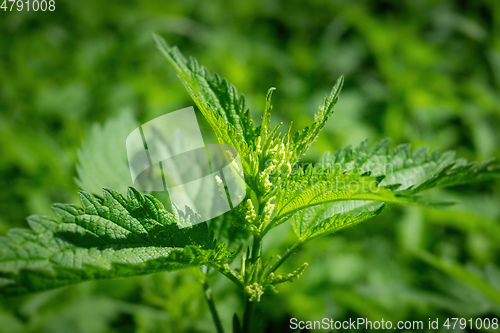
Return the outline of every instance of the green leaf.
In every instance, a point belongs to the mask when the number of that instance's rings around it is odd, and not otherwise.
[[[298,179],[287,184],[289,188],[281,191],[277,198],[276,211],[280,220],[291,213],[298,212],[291,218],[294,230],[299,238],[304,240],[330,233],[362,222],[380,213],[386,206],[382,202],[393,204],[414,204],[417,198],[411,198],[414,194],[431,188],[468,183],[498,177],[499,166],[493,161],[478,163],[467,163],[462,160],[454,160],[454,152],[448,152],[441,154],[438,149],[431,153],[427,147],[418,148],[411,152],[408,145],[401,145],[390,150],[390,139],[384,139],[369,147],[366,141],[354,149],[350,147],[338,150],[332,155],[326,154],[318,167],[310,167],[303,173],[300,169]],[[374,179],[378,179],[376,187],[366,186],[364,190],[358,185],[369,182],[373,185]],[[343,185],[353,183],[355,191]],[[419,204],[433,204],[435,203],[418,200]],[[298,190],[288,190],[302,183]],[[369,201],[342,201],[352,199]],[[368,173],[372,176],[367,178]]]
[[[245,171],[245,177],[255,175],[257,171],[257,157],[252,148],[255,144],[255,140],[258,136],[258,131],[255,127],[250,112],[246,107],[244,97],[237,92],[236,88],[216,74],[212,75],[207,69],[199,65],[197,61],[193,58],[186,59],[176,47],[172,47],[158,35],[154,35],[158,47],[168,60],[175,67],[182,82],[195,103],[214,131],[220,143],[233,145],[238,148]]]
[[[370,147],[365,140],[356,148],[349,147],[338,150],[332,154],[326,153],[320,164],[326,166],[339,166],[346,171],[357,169],[361,173],[369,173],[375,177],[384,177],[380,185],[383,186],[399,184],[398,190],[408,190],[404,193],[416,193],[433,188],[457,185],[486,180],[500,177],[500,166],[496,161],[492,160],[480,163],[475,162],[469,163],[462,159],[455,160],[455,152],[449,151],[442,153],[437,149],[431,152],[428,147],[420,147],[410,152],[410,145],[400,145],[390,150],[390,139],[386,138],[379,141]]]
[[[154,37],[160,50],[174,66],[179,74],[183,83],[195,102],[197,103],[204,115],[211,124],[216,125],[216,117],[222,119],[233,126],[238,136],[243,138],[250,143],[255,136],[255,130],[253,121],[250,112],[246,107],[244,97],[238,93],[235,87],[216,74],[211,74],[206,68],[199,65],[197,61],[193,58],[186,59],[176,47],[172,47],[162,38],[155,34]]]
[[[390,187],[380,187],[380,180],[373,177],[360,175],[359,170],[352,170],[346,173],[339,167],[320,169],[310,166],[304,171],[299,168],[299,173],[281,184],[276,196],[275,209],[276,215],[275,220],[282,220],[293,214],[309,207],[335,202],[354,200],[369,200],[388,203],[409,204],[414,203],[410,198],[397,195]]]
[[[141,195],[137,190],[130,188],[126,199],[118,192],[105,188],[103,200],[86,192],[80,193],[82,207],[57,203],[53,207],[57,214],[57,218],[36,215],[27,218],[31,229],[11,229],[7,236],[0,237],[0,293],[4,295],[15,295],[34,291],[38,291],[94,279],[113,278],[176,270],[188,267],[215,263],[228,255],[221,243],[217,246],[205,223],[186,228],[179,229],[173,215],[165,210],[162,204],[151,195]]]
[[[371,201],[353,201],[346,201],[336,202],[329,204],[311,207],[303,210],[293,215],[291,219],[292,228],[299,239],[303,241],[312,239],[316,237],[336,232],[340,230],[360,223],[381,213],[386,206],[383,203]]]
[[[79,187],[83,190],[95,194],[100,194],[105,187],[114,189],[121,193],[126,193],[128,186],[133,186],[128,163],[125,142],[128,135],[139,125],[130,111],[124,111],[116,118],[112,118],[106,121],[104,125],[94,124],[86,138],[82,143],[82,147],[78,151],[78,162],[76,167],[78,175],[76,182]]]
[[[500,176],[500,165],[493,159],[482,162],[472,162],[468,163],[464,160],[460,160],[451,163],[442,169],[437,173],[429,177],[420,183],[411,188],[409,192],[415,193],[435,188],[454,186],[466,184],[480,181],[491,180]]]

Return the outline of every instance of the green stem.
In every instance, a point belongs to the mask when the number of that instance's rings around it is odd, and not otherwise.
[[[233,276],[232,272],[227,271],[222,267],[216,267],[216,268],[219,272],[225,276],[243,290],[245,289],[245,287],[243,283],[234,275]]]
[[[246,296],[245,307],[243,317],[243,322],[242,329],[243,333],[247,333],[252,332],[251,328],[253,319],[254,307],[254,302],[250,301],[248,295],[244,295]],[[254,236],[253,241],[251,252],[251,257],[250,255],[249,261],[252,265],[256,265],[260,257],[261,245],[261,238],[257,236]],[[254,267],[252,276],[247,279],[248,283],[259,282],[257,281],[258,275],[258,271],[259,267]]]
[[[247,296],[247,298],[245,304],[244,314],[243,317],[243,321],[242,332],[245,333],[249,333],[253,331],[251,329],[253,316],[254,308],[254,302],[250,301]]]
[[[211,288],[210,288],[206,279],[202,282],[202,285],[204,292],[211,314],[218,333],[224,333],[224,329],[223,328],[213,299],[212,294]]]
[[[280,257],[278,261],[268,268],[266,276],[272,273],[282,265],[290,256],[292,254],[304,243],[300,240],[291,247]]]
[[[251,253],[250,262],[251,263],[253,264],[257,262],[257,261],[260,256],[261,242],[261,238],[257,236],[254,236],[253,241]]]

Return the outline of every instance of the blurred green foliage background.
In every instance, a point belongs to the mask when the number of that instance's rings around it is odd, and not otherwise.
[[[111,123],[126,111],[142,122],[193,104],[168,63],[156,49],[151,33],[158,32],[187,55],[192,55],[213,72],[220,73],[244,93],[257,123],[261,120],[267,88],[275,86],[273,123],[293,121],[296,129],[309,125],[318,106],[338,76],[344,74],[347,80],[334,115],[305,161],[316,161],[325,150],[333,150],[368,138],[372,142],[383,137],[391,137],[394,145],[404,142],[457,151],[458,156],[474,161],[500,156],[500,1],[468,1],[421,0],[405,1],[269,1],[119,1],[56,1],[55,12],[0,12],[0,234],[12,227],[25,227],[25,217],[31,214],[51,214],[52,202],[78,202],[76,178],[77,150],[96,124]],[[278,295],[264,297],[259,310],[269,332],[286,329],[290,316],[309,321],[326,317],[342,320],[359,316],[374,320],[423,320],[452,317],[500,317],[500,195],[499,181],[433,192],[433,197],[461,202],[448,210],[397,208],[359,226],[322,239],[303,248],[284,269],[291,271],[306,260],[311,264],[299,281],[282,286]],[[0,332],[149,332],[212,331],[213,327],[199,286],[187,271],[113,281],[92,282],[25,297],[0,301]],[[223,281],[215,281],[215,295],[225,325],[229,325],[240,295]],[[289,234],[280,230],[271,235],[269,251],[278,253],[290,245]]]

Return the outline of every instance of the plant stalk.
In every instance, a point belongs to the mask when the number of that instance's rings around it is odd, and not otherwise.
[[[250,301],[248,295],[244,295],[246,296],[245,307],[243,316],[242,331],[244,333],[248,333],[252,332],[251,328],[253,319],[254,309],[254,302]],[[260,257],[261,245],[261,237],[257,236],[254,236],[253,241],[251,252],[251,257],[250,255],[249,261],[252,265],[256,265]],[[258,271],[259,267],[255,267],[253,271],[253,276],[250,276],[249,283],[257,282],[258,275]]]
[[[275,271],[292,255],[303,243],[302,241],[299,241],[289,248],[287,250],[279,259],[278,261],[271,266],[269,268],[266,275],[270,275],[269,274],[274,272]]]
[[[242,332],[244,333],[248,333],[252,332],[251,328],[252,324],[254,308],[254,302],[250,301],[248,297],[247,298],[245,304],[245,306],[243,318]]]
[[[260,257],[261,243],[261,237],[257,236],[254,236],[253,241],[251,252],[251,256],[249,260],[251,264],[255,264],[259,258]]]
[[[231,281],[236,285],[243,290],[245,289],[245,287],[243,283],[234,275],[220,267],[217,267],[217,270]]]
[[[219,316],[213,299],[212,294],[211,288],[210,288],[206,279],[202,282],[202,285],[207,303],[209,307],[214,323],[215,324],[217,333],[224,333],[224,330],[222,326],[221,321]]]

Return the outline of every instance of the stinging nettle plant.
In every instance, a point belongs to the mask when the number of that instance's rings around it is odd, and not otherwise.
[[[104,188],[102,196],[80,191],[81,206],[62,204],[52,205],[57,217],[35,215],[28,217],[29,229],[13,229],[0,238],[0,293],[4,296],[18,295],[96,279],[125,277],[190,268],[201,283],[218,332],[224,331],[209,286],[209,280],[219,273],[231,280],[241,291],[245,299],[245,309],[233,316],[233,331],[252,332],[254,308],[264,294],[276,294],[278,285],[298,277],[307,267],[307,262],[290,272],[280,272],[279,268],[298,248],[314,239],[357,224],[381,213],[385,208],[395,205],[436,205],[441,203],[424,201],[419,194],[430,189],[485,180],[500,176],[500,165],[492,160],[480,163],[468,163],[461,159],[455,160],[453,151],[442,153],[423,147],[411,151],[407,144],[390,149],[390,140],[384,139],[370,146],[366,141],[354,148],[349,147],[325,154],[319,164],[305,166],[298,163],[300,159],[316,139],[332,113],[343,83],[343,77],[339,78],[332,90],[320,106],[311,126],[293,134],[291,125],[284,134],[270,127],[272,88],[268,91],[265,110],[260,126],[255,126],[244,99],[226,80],[211,74],[193,59],[186,59],[176,47],[170,47],[161,37],[155,36],[159,48],[176,70],[180,79],[221,143],[235,146],[240,153],[246,184],[246,199],[231,211],[209,222],[179,229],[174,215],[154,196],[129,187],[126,198],[115,190]],[[290,223],[297,241],[278,257],[266,257],[262,252],[262,245],[269,231],[284,223]]]

